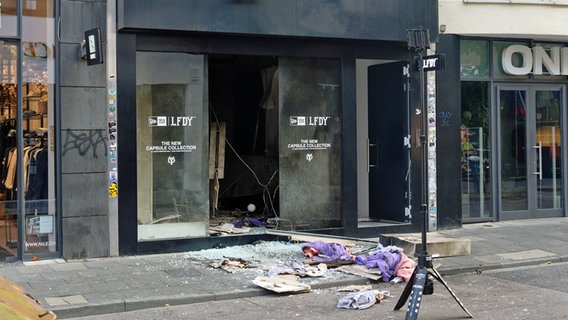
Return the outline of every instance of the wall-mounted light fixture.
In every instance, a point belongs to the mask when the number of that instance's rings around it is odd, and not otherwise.
[[[87,65],[94,65],[103,63],[103,56],[101,34],[101,28],[95,28],[85,32],[85,39],[81,41],[80,52],[80,57],[87,60]]]
[[[409,50],[421,51],[430,48],[430,43],[429,30],[422,27],[418,27],[416,28],[407,30],[407,42]]]

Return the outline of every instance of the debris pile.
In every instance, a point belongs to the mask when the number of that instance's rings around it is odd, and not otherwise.
[[[373,281],[397,283],[403,281],[408,282],[416,266],[415,262],[404,254],[402,249],[394,246],[384,247],[380,244],[367,242],[363,245],[350,247],[340,242],[317,240],[299,243],[262,241],[252,245],[247,245],[231,248],[213,249],[187,253],[193,259],[215,259],[209,265],[227,272],[234,273],[240,270],[255,268],[264,274],[254,277],[252,283],[257,286],[278,293],[305,293],[311,291],[311,285],[302,278],[329,277],[329,268],[333,268],[341,273],[364,277]],[[338,308],[357,310],[367,308],[389,296],[390,292],[377,290],[371,286],[345,289],[340,292],[351,291],[346,295],[341,297],[337,304]]]
[[[228,257],[224,257],[220,260],[215,262],[210,263],[210,266],[214,268],[219,268],[226,271],[230,273],[234,273],[238,270],[244,268],[255,268],[255,266],[251,265],[246,261],[242,259],[238,258]]]

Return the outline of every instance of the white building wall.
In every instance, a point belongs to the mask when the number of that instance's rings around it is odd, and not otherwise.
[[[441,34],[457,34],[471,36],[483,36],[513,38],[528,38],[538,40],[568,41],[568,0],[439,0],[439,22]]]

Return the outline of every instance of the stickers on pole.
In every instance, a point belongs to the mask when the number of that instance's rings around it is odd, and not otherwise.
[[[116,80],[113,74],[109,78],[107,95],[108,103],[107,117],[108,125],[108,138],[109,142],[107,151],[108,157],[109,191],[109,197],[114,198],[118,197],[118,181],[117,158],[118,147],[117,146],[117,120],[116,113],[117,109],[116,94]]]

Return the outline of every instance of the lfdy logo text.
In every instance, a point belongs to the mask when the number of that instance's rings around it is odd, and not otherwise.
[[[328,116],[290,116],[290,126],[327,126],[327,121],[332,117]]]
[[[192,121],[197,117],[193,116],[148,116],[148,125],[152,127],[155,126],[192,126]]]

